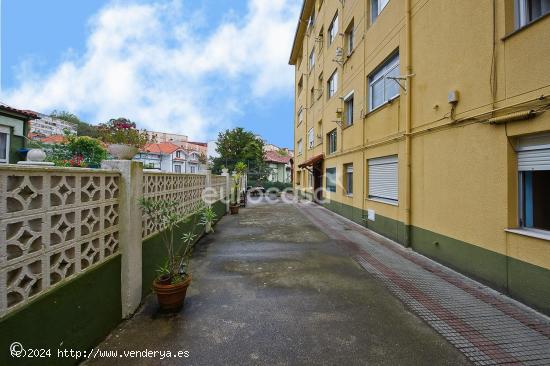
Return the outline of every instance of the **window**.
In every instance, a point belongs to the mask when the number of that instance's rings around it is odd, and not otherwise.
[[[309,56],[309,70],[312,70],[314,68],[315,64],[315,49],[313,48]]]
[[[296,171],[296,185],[300,185],[301,183],[301,171]]]
[[[301,155],[302,153],[302,139],[300,139],[299,141],[298,139],[297,146],[298,155]]]
[[[312,128],[310,128],[308,132],[308,148],[311,149],[314,147],[314,129]]]
[[[174,165],[174,171],[177,173],[181,173],[181,165]]]
[[[369,110],[371,111],[386,103],[399,95],[399,84],[390,77],[399,77],[399,54],[397,53],[386,61],[375,71],[369,76]]]
[[[344,98],[344,120],[345,126],[349,126],[353,125],[354,111],[353,106],[354,108],[354,93],[352,92],[345,97]]]
[[[328,45],[330,46],[334,41],[338,33],[338,13],[336,13],[336,14],[332,20],[328,29]]]
[[[9,163],[10,138],[10,128],[8,127],[0,126],[0,163]]]
[[[336,168],[327,168],[325,178],[326,176],[326,190],[330,192],[336,192]]]
[[[334,71],[334,72],[330,77],[327,82],[328,98],[329,99],[333,96],[334,96],[337,90],[337,82],[338,76],[337,71]]]
[[[298,94],[300,94],[303,88],[303,74],[300,78],[300,79],[297,86]]]
[[[519,223],[521,227],[526,228],[545,230],[550,231],[550,134],[527,136],[519,139],[517,150],[519,181]]]
[[[190,167],[190,172],[192,173],[196,173],[196,166],[192,165]]]
[[[389,0],[371,0],[371,22],[374,23],[376,19],[381,12],[387,4],[388,4]]]
[[[369,198],[396,205],[398,204],[398,159],[397,155],[368,159],[368,196]]]
[[[345,164],[344,167],[344,184],[345,194],[349,196],[353,195],[353,164],[349,163],[351,164]]]
[[[351,55],[354,49],[354,41],[355,33],[354,24],[353,20],[352,20],[347,29],[345,33],[346,48],[347,54],[349,57]]]
[[[300,125],[303,121],[303,109],[301,106],[298,111],[298,116],[297,114],[298,120],[298,125]]]
[[[550,0],[516,0],[515,3],[516,25],[517,28],[520,28],[528,24],[537,19],[550,12]]]
[[[313,188],[314,186],[313,178],[313,174],[310,172],[308,172],[308,186],[309,188]]]
[[[310,91],[310,106],[313,106],[315,99],[315,90],[313,86]]]
[[[335,128],[334,130],[333,130],[327,134],[327,144],[328,154],[331,154],[336,152],[337,146],[337,132]]]
[[[181,151],[176,151],[176,158],[181,158]]]
[[[324,39],[324,27],[321,27],[321,28],[315,41],[318,42],[319,46],[319,51],[320,53],[323,47]]]
[[[323,93],[323,73],[321,73],[318,78],[318,92],[317,99],[321,98],[321,97]]]

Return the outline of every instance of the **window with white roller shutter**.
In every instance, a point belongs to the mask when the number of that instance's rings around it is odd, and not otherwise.
[[[379,200],[391,204],[398,205],[398,156],[396,155],[368,159],[368,196],[370,199]]]
[[[516,145],[518,174],[519,180],[518,184],[519,188],[519,223],[520,227],[550,231],[550,134],[538,134],[519,138]]]

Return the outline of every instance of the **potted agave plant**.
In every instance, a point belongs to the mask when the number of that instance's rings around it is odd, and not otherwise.
[[[109,122],[99,125],[98,130],[102,141],[108,144],[108,150],[111,155],[117,159],[124,160],[131,160],[138,152],[142,148],[148,143],[153,142],[154,138],[151,138],[145,130],[141,131],[136,128],[136,124],[125,118],[110,119]]]
[[[233,176],[233,192],[231,200],[230,209],[230,214],[238,214],[240,205],[241,179],[243,175],[247,168],[245,162],[238,162],[235,166],[235,172]]]
[[[199,225],[204,227],[206,233],[213,231],[212,224],[216,218],[216,214],[211,207],[202,205],[196,215],[186,217],[177,213],[177,202],[168,200],[157,200],[150,198],[142,198],[139,202],[144,214],[159,222],[164,229],[161,233],[167,256],[165,264],[157,270],[158,275],[153,282],[152,288],[156,294],[160,308],[167,311],[174,311],[181,308],[185,299],[187,289],[191,283],[192,276],[189,270],[189,264],[196,238],[195,228]],[[177,225],[189,223],[193,230],[183,235],[180,240],[176,240],[174,231]]]

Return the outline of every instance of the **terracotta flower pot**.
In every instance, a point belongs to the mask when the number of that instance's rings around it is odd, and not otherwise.
[[[157,296],[158,302],[161,309],[171,311],[180,309],[185,299],[187,289],[190,285],[192,278],[189,274],[185,279],[185,280],[179,283],[175,284],[163,284],[155,280],[153,284],[153,289]]]
[[[230,212],[233,216],[234,215],[239,213],[239,205],[231,205],[230,208]]]
[[[131,145],[123,144],[112,144],[108,146],[108,152],[114,157],[119,160],[130,160],[138,153],[139,149],[136,147]]]

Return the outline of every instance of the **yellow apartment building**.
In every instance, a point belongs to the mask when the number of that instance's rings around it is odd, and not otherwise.
[[[331,210],[421,253],[490,285],[550,315],[550,113],[546,113],[550,108],[550,0],[304,0],[289,61],[295,68],[295,140],[294,189],[303,196],[317,201]]]

